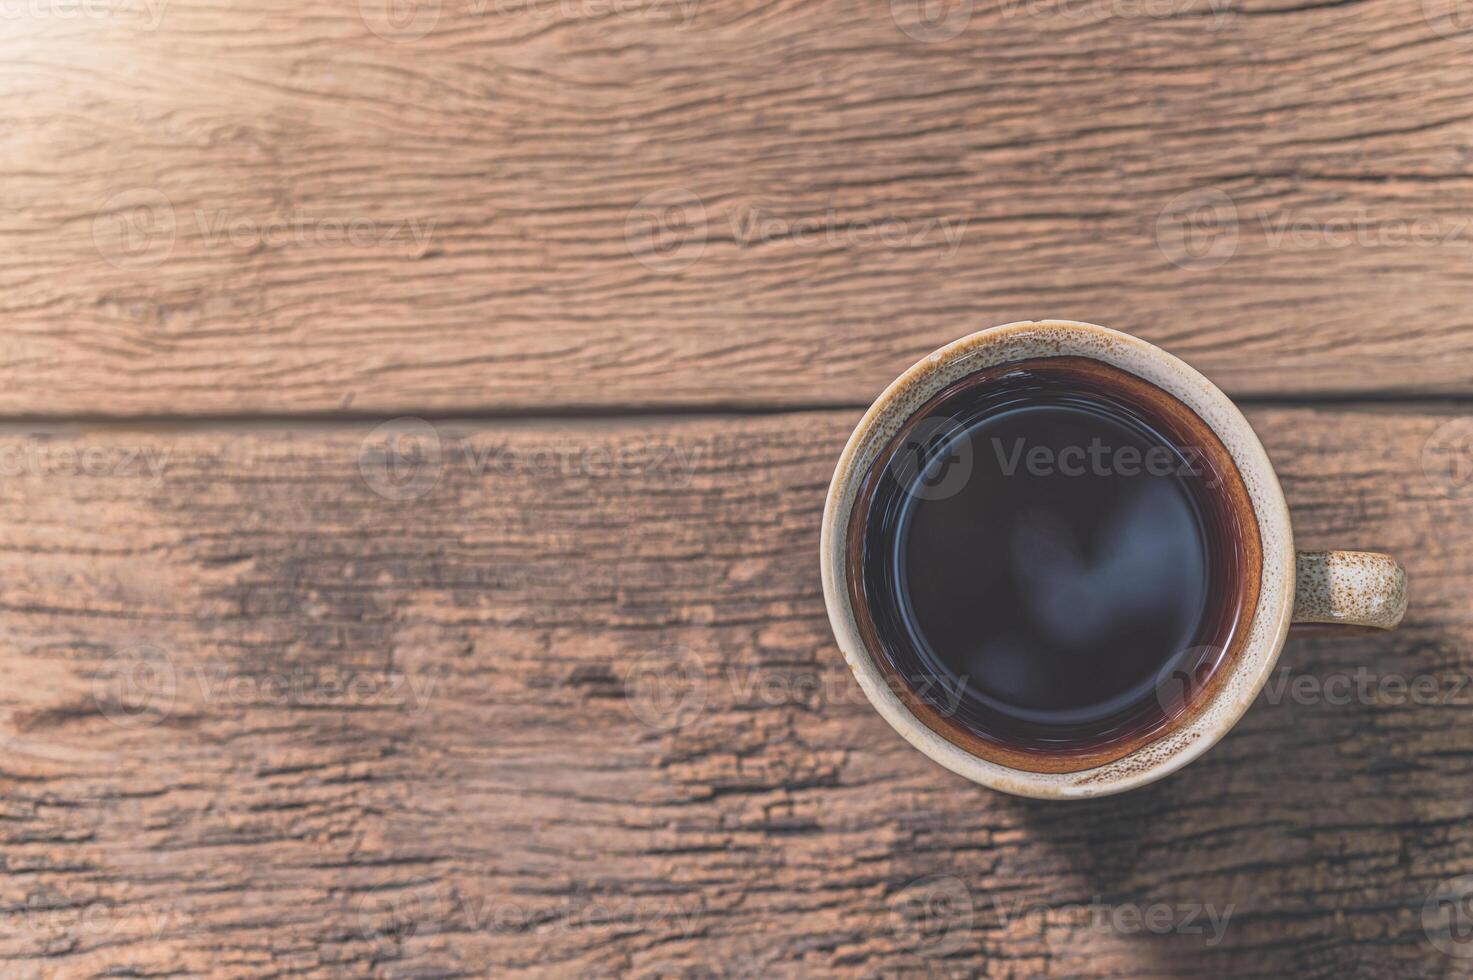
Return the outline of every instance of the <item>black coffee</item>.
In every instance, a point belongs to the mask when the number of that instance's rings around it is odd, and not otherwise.
[[[1088,753],[1160,731],[1202,689],[1229,649],[1242,604],[1241,520],[1222,484],[1220,444],[1201,421],[1158,389],[1090,359],[1052,358],[1023,362],[974,376],[931,399],[881,455],[859,504],[863,603],[890,676],[899,679],[955,731],[1015,750],[1036,753]]]

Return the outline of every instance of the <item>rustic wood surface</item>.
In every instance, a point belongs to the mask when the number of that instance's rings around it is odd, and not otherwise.
[[[1252,413],[1283,475],[1303,547],[1357,544],[1402,555],[1417,595],[1406,627],[1391,637],[1291,640],[1277,684],[1218,748],[1171,779],[1125,796],[1068,806],[1008,799],[944,772],[900,740],[862,699],[832,644],[817,579],[817,527],[824,484],[854,415],[830,412],[621,423],[441,423],[418,477],[385,484],[369,426],[82,428],[0,444],[32,464],[2,483],[0,544],[7,575],[3,847],[6,863],[0,957],[8,975],[549,976],[1457,976],[1459,968],[1424,937],[1422,901],[1439,880],[1473,871],[1470,673],[1473,521],[1421,463],[1421,449],[1449,420],[1423,411],[1281,408]],[[1231,910],[1224,934],[1122,932],[1089,918],[1089,903]],[[1331,679],[1364,667],[1376,677],[1436,677],[1438,704],[1397,703],[1396,692],[1340,705]],[[1296,694],[1283,678],[1310,678],[1327,696]],[[942,918],[917,923],[915,902]]]
[[[13,415],[473,411],[582,406],[862,405],[904,365],[965,331],[1012,320],[1058,315],[1104,322],[1170,346],[1235,394],[1473,393],[1473,322],[1464,293],[1473,249],[1473,33],[1461,34],[1460,0],[1385,0],[1352,4],[1265,0],[923,0],[766,4],[729,0],[388,0],[231,4],[188,0],[15,0],[0,47],[3,129],[0,303],[6,319],[0,410]]]
[[[0,508],[0,667],[0,980],[63,977],[1468,977],[1473,945],[1429,932],[1423,912],[1439,883],[1473,872],[1473,419],[1473,317],[1466,297],[1473,246],[1473,22],[1462,0],[882,0],[763,4],[732,0],[260,0],[16,0],[0,9]],[[920,355],[974,328],[1041,315],[1089,318],[1162,342],[1243,400],[1283,476],[1301,546],[1388,550],[1410,571],[1412,609],[1394,636],[1291,639],[1274,683],[1227,739],[1177,776],[1120,798],[1058,806],[998,796],[945,772],[908,747],[864,701],[832,643],[818,584],[817,534],[824,490],[846,435],[877,390]],[[416,439],[418,462],[382,456],[394,436]]]

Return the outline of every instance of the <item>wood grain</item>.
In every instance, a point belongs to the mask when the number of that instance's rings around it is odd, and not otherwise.
[[[1009,799],[947,774],[905,744],[860,697],[831,642],[818,585],[816,536],[824,488],[854,412],[804,412],[761,418],[439,425],[415,466],[387,468],[368,426],[58,426],[41,438],[14,426],[0,435],[0,556],[5,572],[0,835],[4,854],[0,972],[6,976],[593,977],[609,976],[1383,977],[1460,975],[1422,933],[1422,902],[1437,881],[1473,871],[1473,735],[1466,702],[1429,705],[1266,696],[1223,743],[1175,777],[1123,797],[1065,806]],[[1290,641],[1282,662],[1292,678],[1434,676],[1444,694],[1473,670],[1473,616],[1467,605],[1473,522],[1440,468],[1423,471],[1422,446],[1455,421],[1434,412],[1264,408],[1251,416],[1282,473],[1302,547],[1384,548],[1406,563],[1414,595],[1406,626],[1393,636]],[[1091,920],[1091,907],[1165,909],[1165,934]],[[1205,905],[1230,914],[1219,942],[1187,915]]]
[[[999,322],[1056,315],[1104,322],[1169,346],[1236,394],[1473,393],[1473,332],[1466,301],[1473,177],[1473,47],[1441,0],[1325,4],[1278,0],[946,0],[938,24],[919,22],[913,0],[761,4],[735,0],[418,0],[393,20],[380,0],[238,5],[197,0],[27,0],[0,40],[3,127],[0,412],[8,416],[487,412],[599,406],[847,406],[864,404],[906,364],[953,337]]]

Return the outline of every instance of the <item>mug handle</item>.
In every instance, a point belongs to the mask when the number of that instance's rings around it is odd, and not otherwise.
[[[1292,621],[1293,625],[1328,624],[1389,630],[1400,624],[1407,607],[1406,575],[1401,566],[1389,555],[1352,551],[1299,551],[1297,555],[1296,593]]]

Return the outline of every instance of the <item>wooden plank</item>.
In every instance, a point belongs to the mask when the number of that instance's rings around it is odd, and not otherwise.
[[[1473,871],[1472,733],[1463,704],[1333,703],[1335,676],[1435,676],[1442,694],[1473,671],[1473,616],[1467,605],[1473,521],[1438,450],[1467,426],[1430,413],[1276,408],[1253,413],[1294,504],[1300,546],[1385,548],[1406,563],[1414,594],[1405,628],[1390,637],[1292,640],[1283,664],[1330,696],[1264,698],[1220,746],[1173,778],[1121,798],[1053,805],[998,796],[948,774],[905,745],[862,700],[831,642],[817,580],[817,528],[825,485],[854,412],[621,424],[442,424],[414,466],[386,469],[368,427],[58,427],[42,441],[13,426],[0,436],[0,560],[5,570],[0,785],[3,789],[0,961],[5,976],[921,976],[1446,976],[1457,967],[1423,936],[1422,902],[1438,881]]]
[[[972,329],[1017,319],[1064,315],[1115,325],[1169,346],[1235,393],[1473,392],[1473,332],[1466,302],[1473,50],[1435,0],[1362,3],[1355,10],[1278,0],[1117,0],[931,5],[959,19],[926,30],[908,0],[767,5],[743,2],[418,0],[392,21],[379,0],[317,4],[131,0],[114,4],[31,4],[0,39],[3,129],[0,412],[8,415],[471,411],[581,406],[861,405],[914,358]]]

